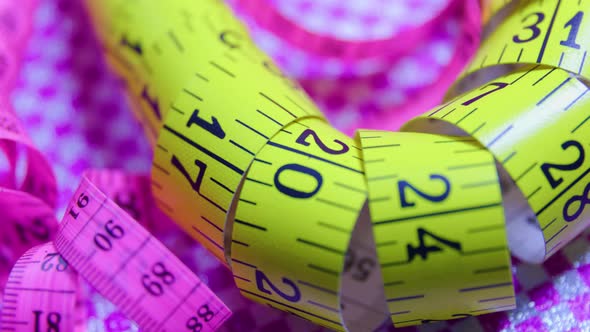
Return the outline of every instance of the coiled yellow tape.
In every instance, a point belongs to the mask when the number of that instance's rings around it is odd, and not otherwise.
[[[571,72],[587,77],[590,73],[590,68],[587,64],[586,58],[589,45],[588,18],[584,18],[584,2],[578,1],[559,0],[561,1],[519,1],[512,12],[494,31],[484,42],[469,66],[466,70],[465,75],[485,67],[499,64],[536,63],[565,69]],[[497,11],[498,5],[492,5]]]
[[[588,87],[569,72],[585,75],[584,60],[590,36],[583,28],[583,12],[574,1],[522,2],[487,40],[466,75],[493,63],[532,63],[481,86],[408,123],[400,133],[361,129],[354,140],[333,129],[297,84],[288,79],[252,43],[245,30],[222,3],[210,0],[193,5],[183,0],[165,2],[108,0],[87,3],[111,65],[126,81],[136,111],[154,145],[153,190],[160,207],[183,228],[232,269],[236,283],[244,295],[336,330],[370,331],[387,319],[402,326],[512,309],[514,302],[508,245],[516,255],[528,261],[541,262],[587,226],[590,163],[586,155],[590,108],[586,96]],[[487,13],[496,13],[507,1],[487,1]],[[561,36],[551,29],[564,26],[566,34]]]
[[[505,7],[513,1],[511,0],[482,0],[480,2],[482,9],[482,23],[487,24],[492,17]]]

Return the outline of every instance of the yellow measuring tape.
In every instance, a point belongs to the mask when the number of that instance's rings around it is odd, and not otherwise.
[[[481,11],[482,23],[485,24],[489,22],[491,18],[508,5],[512,3],[512,0],[481,0],[480,3],[481,7]]]
[[[152,188],[161,209],[230,268],[243,295],[336,330],[371,330],[390,318],[397,327],[511,309],[515,304],[508,247],[521,259],[540,263],[587,226],[590,164],[586,157],[590,110],[586,96],[588,87],[573,74],[586,75],[584,61],[590,41],[590,29],[584,30],[584,13],[575,1],[524,2],[514,7],[500,27],[487,38],[465,76],[487,66],[517,62],[527,64],[466,93],[409,122],[400,133],[361,129],[353,139],[333,129],[298,85],[284,76],[252,42],[245,30],[223,3],[211,0],[194,5],[184,0],[172,0],[162,4],[145,0],[112,0],[87,2],[110,64],[125,81],[135,110],[154,146]],[[488,17],[502,8],[507,1],[486,1]]]
[[[586,59],[590,36],[588,33],[589,19],[584,17],[584,9],[587,5],[582,1],[559,0],[561,1],[520,1],[512,12],[494,31],[484,42],[469,66],[466,70],[465,75],[474,72],[484,67],[500,64],[529,63],[535,63],[562,68],[576,74],[588,77],[590,72]]]

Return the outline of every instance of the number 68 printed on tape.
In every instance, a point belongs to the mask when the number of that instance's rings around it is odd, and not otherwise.
[[[590,35],[583,8],[574,1],[517,2],[501,10],[504,1],[487,1],[485,11],[504,13],[507,17],[485,41],[464,75],[494,64],[523,64],[497,77],[408,122],[399,133],[361,129],[353,139],[332,128],[299,87],[284,77],[249,39],[246,31],[223,4],[208,0],[197,5],[181,0],[167,2],[165,6],[146,1],[126,2],[113,0],[101,3],[87,3],[112,67],[126,80],[134,108],[154,143],[152,189],[160,208],[232,270],[236,284],[245,296],[336,330],[364,331],[373,329],[389,318],[397,327],[513,309],[515,304],[510,267],[509,246],[515,255],[529,262],[542,262],[584,229],[589,222],[588,147],[588,88],[577,75],[589,79],[585,64]],[[155,12],[159,14],[157,23],[148,26]]]
[[[215,331],[231,314],[222,302],[184,265],[152,235],[100,191],[89,179],[85,176],[66,212],[55,241],[35,247],[26,252],[14,265],[5,287],[2,302],[2,319],[0,329],[8,331],[72,331],[85,328],[84,308],[77,308],[82,302],[83,291],[80,283],[79,276],[89,283],[146,331]],[[95,178],[106,173],[94,172],[90,177],[102,184],[112,183],[117,186],[112,177],[107,181]],[[124,185],[132,186],[130,181]]]

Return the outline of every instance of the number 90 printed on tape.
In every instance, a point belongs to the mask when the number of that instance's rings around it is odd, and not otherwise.
[[[507,16],[485,41],[464,75],[496,64],[520,64],[501,76],[472,89],[407,123],[400,133],[361,129],[353,139],[333,129],[297,84],[286,79],[252,43],[245,30],[224,5],[213,0],[195,5],[179,0],[160,5],[142,1],[131,3],[113,0],[103,3],[87,2],[111,66],[125,79],[138,116],[155,143],[151,186],[161,208],[184,229],[232,269],[237,286],[245,296],[336,330],[371,330],[390,318],[396,327],[513,309],[515,301],[510,269],[510,252],[528,262],[542,262],[588,226],[590,192],[588,159],[590,107],[583,78],[589,78],[584,66],[590,31],[581,6],[571,1],[518,2],[505,7],[506,1],[484,1],[486,16],[502,11]],[[159,19],[152,25],[145,24],[156,12]]]
[[[124,179],[128,181],[125,185],[142,179],[125,176],[110,176],[104,172],[94,172],[83,180],[66,212],[55,241],[34,247],[27,252],[13,265],[3,293],[1,331],[71,331],[85,329],[84,308],[77,308],[83,302],[83,291],[79,277],[86,281],[147,331],[176,331],[184,329],[191,331],[215,331],[231,314],[227,308],[201,281],[152,235],[99,190],[92,182],[109,185]],[[43,209],[47,210],[46,205],[41,204],[38,209]]]

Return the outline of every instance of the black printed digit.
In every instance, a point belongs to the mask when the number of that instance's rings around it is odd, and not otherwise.
[[[106,252],[112,249],[113,245],[111,240],[115,240],[119,239],[123,237],[125,233],[122,227],[118,225],[114,224],[114,220],[108,220],[104,226],[104,232],[97,232],[93,238],[95,246],[99,249]]]
[[[203,328],[203,324],[201,321],[207,322],[211,321],[214,317],[215,313],[210,309],[208,304],[203,304],[205,305],[200,306],[198,310],[196,315],[189,318],[185,325],[188,330],[192,332],[200,332]]]
[[[478,95],[462,103],[461,105],[466,106],[467,106],[483,98],[492,93],[500,90],[504,88],[509,85],[508,83],[500,82],[491,82],[479,89],[482,90],[487,89],[487,87],[492,86],[496,87],[492,89]]]
[[[66,270],[68,266],[68,263],[57,253],[47,253],[45,257],[41,266],[41,271],[52,271],[50,270],[54,269],[59,272],[62,272]],[[57,262],[53,262],[56,260],[57,258]]]
[[[267,276],[260,270],[256,270],[255,274],[256,278],[256,283],[258,290],[264,293],[271,295],[276,294],[288,301],[292,302],[296,302],[300,301],[301,297],[301,293],[299,289],[295,283],[289,279],[283,276],[282,280],[283,284],[287,285],[290,289],[289,293],[283,291],[273,284]],[[270,289],[272,290],[267,289],[267,284]]]
[[[14,223],[15,230],[21,243],[26,244],[30,244],[34,240],[42,241],[46,241],[50,240],[50,230],[46,224],[44,223],[42,219],[36,218],[28,225],[24,225],[19,223]]]
[[[189,127],[194,124],[204,129],[218,138],[223,139],[226,135],[219,122],[215,116],[211,116],[211,123],[199,117],[199,109],[195,109],[187,122],[186,126]]]
[[[579,218],[582,214],[584,210],[586,205],[590,204],[590,182],[586,186],[582,195],[574,195],[569,199],[566,202],[563,209],[563,217],[566,222],[571,222]],[[570,214],[573,205],[576,208],[574,212]]]
[[[356,280],[362,282],[367,280],[376,264],[374,260],[370,257],[358,257],[354,251],[349,249],[346,254],[344,268],[343,272],[346,273],[352,271],[351,277]]]
[[[569,21],[565,23],[564,28],[570,27],[570,31],[566,40],[560,41],[560,45],[565,46],[576,49],[580,49],[580,45],[576,43],[578,32],[580,28],[584,13],[583,11],[578,11]]]
[[[524,17],[521,21],[522,23],[529,22],[534,22],[524,27],[525,30],[530,31],[530,36],[524,38],[517,35],[513,35],[513,42],[518,43],[525,43],[536,39],[541,34],[541,30],[538,25],[543,22],[545,17],[545,14],[541,12],[536,12],[528,15]],[[532,20],[528,18],[534,17]]]
[[[163,285],[172,285],[176,280],[175,276],[166,267],[163,262],[156,262],[151,269],[151,274],[144,274],[141,279],[143,287],[147,292],[153,296],[159,296],[163,295],[164,291]]]
[[[428,257],[429,253],[431,253],[443,251],[443,247],[445,247],[461,252],[462,248],[460,242],[455,241],[447,239],[435,234],[434,233],[423,228],[419,227],[417,230],[417,234],[419,243],[418,246],[414,246],[411,244],[407,244],[408,263],[409,262],[413,261],[416,256],[420,256],[425,261]],[[435,241],[438,245],[426,245],[426,237],[428,237]]]
[[[148,92],[147,86],[144,86],[141,93],[141,97],[150,107],[158,119],[161,119],[161,114],[159,104],[157,98],[151,98]]]
[[[279,168],[275,174],[274,179],[274,183],[277,189],[282,193],[295,198],[303,198],[301,199],[309,198],[315,195],[320,189],[323,183],[323,178],[321,174],[317,171],[308,167],[298,164],[287,164]],[[300,190],[284,184],[281,180],[280,174],[289,171],[307,175],[315,180],[316,184],[313,190],[306,191]]]
[[[205,163],[197,159],[194,162],[197,167],[198,167],[199,171],[195,180],[193,180],[187,169],[183,165],[178,158],[173,154],[171,160],[172,165],[176,167],[177,170],[181,172],[181,173],[186,179],[189,183],[195,192],[200,193],[200,189],[202,182],[207,166]]]
[[[306,146],[310,146],[310,142],[307,142],[307,138],[310,136],[312,137],[316,145],[323,151],[329,154],[336,155],[343,154],[349,151],[348,145],[338,139],[334,139],[333,142],[339,145],[340,149],[333,149],[329,147],[323,142],[315,131],[311,129],[307,129],[302,132],[302,134],[297,138],[296,143]]]
[[[78,209],[82,209],[88,205],[89,201],[89,197],[83,193],[81,193],[76,202],[76,206]],[[80,211],[76,211],[74,207],[71,207],[69,211],[69,215],[75,219],[79,216]]]
[[[34,332],[60,332],[61,314],[57,312],[50,312],[46,314],[39,310],[33,310],[34,320]],[[41,328],[45,325],[45,329]],[[42,318],[45,317],[45,319]]]
[[[564,164],[548,163],[544,163],[540,166],[541,170],[546,178],[553,189],[557,188],[563,181],[562,177],[556,179],[552,174],[551,169],[554,169],[564,171],[570,171],[575,170],[582,166],[584,162],[585,158],[585,153],[584,148],[581,143],[574,140],[568,140],[561,145],[561,147],[564,151],[569,150],[567,149],[577,151],[577,156],[575,160],[569,163]]]
[[[196,314],[206,322],[208,322],[212,320],[215,314],[209,307],[207,304],[203,304],[198,310]]]
[[[222,43],[226,45],[230,48],[232,49],[240,47],[239,42],[242,38],[242,36],[235,32],[230,30],[225,30],[219,34],[219,38]]]
[[[124,35],[121,37],[120,44],[125,47],[126,47],[138,55],[142,55],[143,51],[140,43],[138,42],[133,43],[127,38],[128,37]]]
[[[403,208],[415,206],[416,203],[408,200],[407,194],[407,190],[411,190],[419,196],[425,199],[435,203],[444,201],[448,197],[450,193],[451,188],[450,181],[445,177],[441,175],[437,174],[433,174],[429,176],[431,180],[439,182],[443,184],[444,186],[443,192],[439,194],[430,194],[423,191],[417,188],[406,180],[402,180],[398,181],[398,187],[400,198],[401,207]]]

